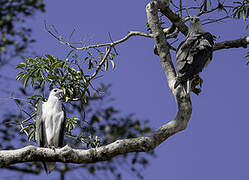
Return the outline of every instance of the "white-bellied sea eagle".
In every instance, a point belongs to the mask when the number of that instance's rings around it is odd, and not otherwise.
[[[202,29],[200,19],[196,16],[190,16],[190,25],[187,37],[178,47],[176,53],[177,76],[176,82],[175,83],[174,88],[177,88],[181,84],[185,90],[186,93],[189,94],[191,90],[198,95],[200,93],[200,89],[194,87],[199,84],[202,85],[202,80],[199,76],[203,69],[208,65],[212,58],[214,41],[212,34]]]
[[[52,90],[51,91],[47,100],[46,102],[40,101],[38,104],[37,110],[36,127],[36,140],[37,142],[39,147],[54,148],[63,146],[64,135],[65,121],[66,117],[64,107],[60,100],[63,96],[63,90],[56,88]],[[56,162],[43,162],[44,166],[46,172],[49,173],[56,167]]]

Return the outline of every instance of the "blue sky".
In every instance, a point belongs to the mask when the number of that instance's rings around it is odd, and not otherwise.
[[[193,180],[198,179],[206,180],[215,179],[227,180],[242,179],[248,179],[249,146],[248,141],[249,133],[248,129],[249,125],[248,117],[249,67],[245,65],[246,61],[243,57],[249,49],[231,49],[214,52],[213,60],[208,67],[201,75],[204,81],[202,92],[199,96],[192,95],[193,112],[187,129],[173,136],[156,148],[157,158],[150,158],[150,166],[142,171],[146,180],[162,180],[166,179],[175,180],[189,179]],[[60,33],[68,36],[75,29],[74,41],[85,37],[91,37],[95,41],[100,43],[109,41],[108,32],[110,32],[114,41],[126,35],[128,31],[145,31],[146,18],[145,7],[147,2],[130,0],[126,1],[117,0],[101,1],[82,1],[78,0],[66,1],[53,0],[46,3],[46,10],[44,14],[39,13],[26,24],[33,29],[33,36],[37,41],[31,48],[41,55],[48,53],[63,58],[67,53],[66,48],[44,31],[44,19],[49,24],[53,24]],[[119,53],[115,60],[117,65],[115,70],[105,73],[105,77],[98,81],[112,84],[111,93],[116,100],[113,104],[124,114],[134,112],[138,118],[150,120],[150,125],[155,129],[171,120],[176,115],[176,105],[168,87],[165,75],[160,65],[159,58],[153,54],[154,43],[152,39],[141,37],[133,37],[126,42],[116,47]],[[203,27],[218,37],[216,42],[244,37],[249,32],[245,30],[245,23],[241,21],[228,20],[224,23],[212,24]],[[132,175],[126,174],[124,179],[135,179]],[[39,179],[47,177],[43,172]],[[13,85],[7,84],[7,88],[11,89]],[[10,75],[15,77],[15,69]],[[175,53],[171,54],[175,61]]]

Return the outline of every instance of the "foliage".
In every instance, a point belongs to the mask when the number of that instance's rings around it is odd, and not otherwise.
[[[97,52],[98,54],[96,59],[90,51],[87,52],[88,56],[86,56],[82,63],[77,54],[71,55],[72,51],[70,51],[65,60],[61,60],[52,56],[48,54],[43,57],[30,58],[26,58],[25,61],[17,65],[16,68],[22,70],[17,76],[17,80],[21,80],[25,89],[28,83],[30,83],[31,88],[38,89],[44,89],[44,85],[48,84],[50,90],[55,87],[59,87],[64,90],[66,102],[77,99],[82,100],[82,103],[86,103],[86,99],[87,95],[90,96],[89,86],[92,86],[91,82],[95,77],[98,73],[100,68],[104,67],[104,71],[107,71],[109,62],[114,66],[115,66],[113,59],[115,56],[115,54],[110,52],[110,48],[106,48],[103,52],[98,50]],[[89,71],[85,71],[83,64],[87,64],[88,70]],[[31,96],[32,99],[37,96]],[[104,60],[105,53],[107,55]]]
[[[238,6],[234,6],[233,10],[234,14],[233,13],[233,18],[238,18],[239,20],[242,16],[244,21],[245,20],[249,17],[249,2],[248,0],[245,0],[241,1],[237,1],[233,3],[237,5]]]
[[[27,18],[33,16],[36,11],[40,11],[45,12],[45,6],[42,0],[20,0],[16,1],[8,0],[0,0],[0,28],[1,32],[0,37],[0,51],[1,55],[0,60],[0,65],[7,62],[4,61],[4,55],[9,57],[17,55],[24,51],[30,43],[34,42],[34,40],[30,38],[31,29],[26,27],[24,24]]]
[[[233,3],[238,5],[234,7],[233,9],[234,15],[233,13],[233,18],[238,18],[239,20],[242,16],[243,18],[243,20],[246,21],[246,20],[249,16],[249,0],[242,0],[244,1],[239,2],[241,1],[237,1]],[[246,56],[245,54],[245,58],[247,58],[248,60],[249,56],[249,52],[248,51]],[[249,63],[249,59],[246,64],[248,65]],[[247,25],[247,29],[248,29],[249,25]]]
[[[244,57],[248,59],[247,63],[245,64],[248,65],[249,63],[249,51],[246,56]]]

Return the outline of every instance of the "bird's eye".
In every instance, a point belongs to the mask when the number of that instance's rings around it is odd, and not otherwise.
[[[55,89],[54,92],[57,92],[57,89]]]

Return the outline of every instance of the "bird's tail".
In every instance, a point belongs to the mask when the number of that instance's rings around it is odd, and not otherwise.
[[[187,82],[186,88],[187,89],[185,89],[187,94],[189,94],[191,90],[191,82],[192,81],[188,80],[187,80],[186,84]]]
[[[47,174],[51,173],[52,171],[53,170],[54,170],[56,166],[56,162],[42,162],[44,166],[44,168]]]
[[[181,84],[184,89],[187,95],[188,94],[189,94],[191,90],[191,80],[183,81],[181,79],[177,78],[175,83],[174,86],[175,89]]]

